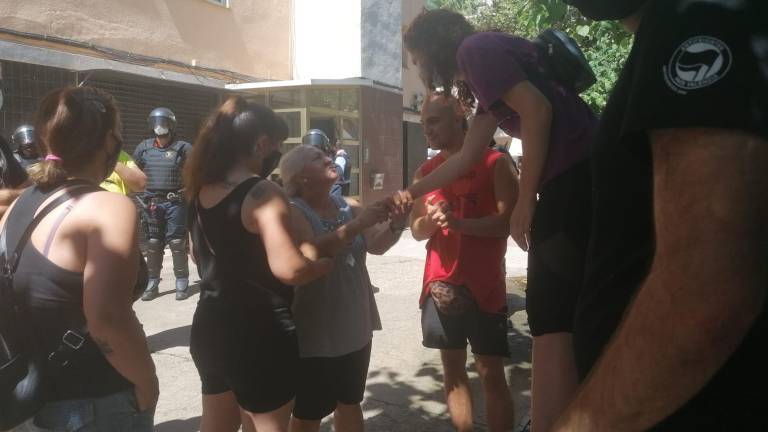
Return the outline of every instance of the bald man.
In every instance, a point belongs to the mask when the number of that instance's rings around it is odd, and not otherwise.
[[[470,343],[484,392],[489,431],[510,431],[514,424],[514,412],[503,368],[503,358],[508,356],[505,278],[502,264],[509,232],[509,216],[517,198],[517,182],[508,156],[489,147],[478,164],[466,174],[444,188],[433,191],[414,202],[411,226],[413,237],[418,240],[429,240],[421,297],[423,343],[425,347],[440,350],[444,371],[445,394],[452,421],[458,431],[470,431],[473,426],[472,404],[466,369],[466,347]],[[422,109],[422,123],[429,148],[442,151],[424,164],[415,172],[415,183],[458,152],[463,144],[467,123],[456,100],[442,96],[429,96]]]

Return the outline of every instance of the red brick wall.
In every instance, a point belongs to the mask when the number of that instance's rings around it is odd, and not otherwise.
[[[403,137],[402,120],[403,116],[402,95],[396,93],[368,87],[362,87],[361,94],[362,150],[363,154],[361,198],[364,204],[370,204],[393,193],[401,188],[403,180]],[[371,177],[373,173],[381,173],[385,175],[383,189],[374,191]]]

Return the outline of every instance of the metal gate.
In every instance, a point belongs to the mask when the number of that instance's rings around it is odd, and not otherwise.
[[[74,74],[67,70],[29,64],[3,61],[2,63],[3,105],[0,111],[0,128],[5,136],[9,137],[17,127],[23,124],[31,124],[34,120],[34,115],[41,99],[51,90],[74,83]]]
[[[178,138],[190,142],[194,141],[197,131],[207,116],[218,104],[220,95],[218,91],[182,86],[163,85],[147,81],[126,79],[122,77],[107,76],[94,74],[85,84],[102,89],[112,94],[117,101],[124,124],[123,133],[127,152],[132,153],[134,148],[143,140],[150,136],[150,131],[147,125],[147,118],[152,109],[162,106],[171,109],[175,114],[178,122],[177,133]]]

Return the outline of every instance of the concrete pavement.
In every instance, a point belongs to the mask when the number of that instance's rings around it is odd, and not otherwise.
[[[417,303],[424,263],[424,243],[414,241],[407,230],[402,240],[385,255],[368,257],[368,267],[372,281],[379,290],[376,296],[384,329],[375,333],[368,381],[363,407],[368,432],[433,432],[453,430],[449,421],[442,391],[442,370],[438,351],[425,349],[421,346],[420,313]],[[198,431],[201,412],[200,382],[189,353],[189,331],[198,295],[182,302],[174,301],[170,255],[166,256],[161,287],[161,297],[151,302],[137,302],[135,308],[144,326],[160,380],[161,395],[155,418],[157,432],[177,432]],[[511,313],[508,337],[512,356],[505,364],[520,425],[525,424],[530,403],[530,377],[531,341],[524,309],[524,281],[526,254],[510,243],[506,261],[508,277],[507,295]],[[478,431],[486,430],[481,398],[475,398],[475,420]],[[481,395],[480,383],[470,354],[469,367],[471,384],[475,395]],[[325,419],[321,431],[332,431],[330,419]]]

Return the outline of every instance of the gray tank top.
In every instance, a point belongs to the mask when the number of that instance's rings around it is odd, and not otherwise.
[[[372,331],[381,329],[380,319],[366,266],[367,247],[363,235],[358,235],[353,242],[335,256],[333,270],[324,277],[296,288],[293,309],[301,357],[337,357],[362,349],[372,340]],[[334,221],[323,220],[301,198],[293,198],[291,202],[297,208],[301,210],[309,222],[316,236],[333,231],[340,226],[354,219],[353,210],[342,197],[330,196],[338,209],[337,217]]]

